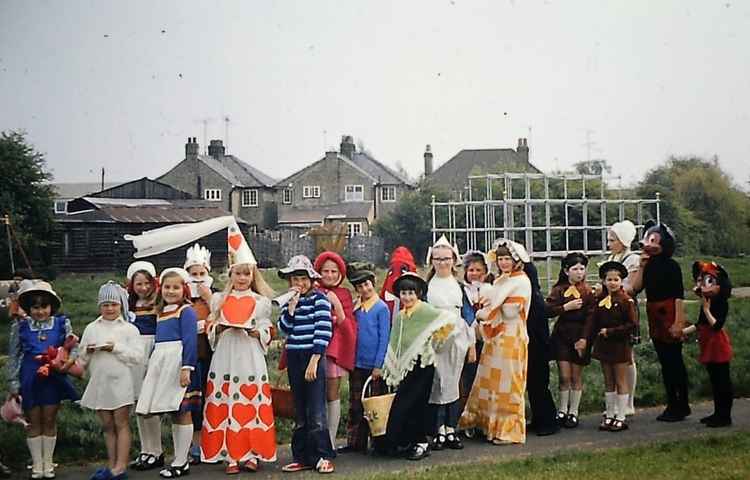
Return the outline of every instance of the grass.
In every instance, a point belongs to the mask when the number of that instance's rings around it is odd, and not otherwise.
[[[59,447],[56,454],[61,462],[90,461],[105,455],[100,429],[93,413],[67,403],[59,415]],[[61,276],[54,284],[56,291],[61,295],[65,312],[71,319],[75,331],[80,335],[86,324],[97,317],[96,296],[99,286],[106,281],[116,277],[110,274],[72,274]],[[737,396],[750,396],[750,299],[731,299],[727,328],[733,340],[735,355],[732,365],[732,376]],[[665,401],[656,354],[648,341],[636,347],[639,375],[636,403],[640,406],[659,405]],[[684,354],[691,383],[691,399],[710,398],[710,386],[705,370],[697,361],[697,344],[692,341],[685,344]],[[601,409],[603,390],[602,375],[596,361],[584,370],[584,394],[581,407],[585,413]],[[23,431],[15,426],[0,423],[0,448],[4,460],[14,459],[19,464],[27,457]],[[750,268],[747,261],[722,261],[737,285],[750,285]],[[279,443],[288,443],[291,437],[292,421],[285,419],[278,419],[277,430]],[[280,350],[269,351],[267,361],[272,379],[284,381],[285,375],[279,374],[277,367]],[[278,278],[275,269],[264,270],[264,277],[275,291],[282,292],[287,288],[286,282]],[[348,383],[344,381],[342,387],[342,417],[338,434],[344,435],[348,411]],[[698,302],[686,303],[688,320],[697,319]],[[0,328],[0,353],[6,354],[8,328]],[[556,394],[557,377],[553,371],[550,388]],[[642,338],[647,339],[645,314],[642,310],[643,327]],[[386,272],[381,269],[378,273],[378,285],[382,284]],[[164,427],[165,445],[170,445],[169,429]],[[689,271],[690,262],[682,261],[684,273]],[[5,382],[0,382],[0,395],[5,396]],[[78,381],[79,392],[83,392],[85,384]],[[220,277],[216,283],[218,289],[224,285]],[[2,318],[0,312],[0,325],[7,324],[7,320]]]
[[[434,467],[422,470],[372,475],[365,477],[372,480],[395,478],[414,480],[427,479],[432,480],[477,478],[499,480],[577,480],[588,479],[629,480],[645,478],[652,480],[669,480],[677,478],[684,480],[700,480],[720,478],[724,480],[745,479],[750,476],[750,433],[742,432],[725,436],[709,436],[688,440],[649,444],[636,447],[604,450],[593,449],[580,453],[563,453],[550,456],[498,462],[490,462]]]

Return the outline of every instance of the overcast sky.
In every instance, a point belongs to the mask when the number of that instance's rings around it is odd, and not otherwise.
[[[463,1],[325,1],[321,0],[210,2],[186,1],[50,1],[0,0],[0,130],[21,129],[46,157],[57,181],[96,181],[103,166],[109,181],[159,176],[184,157],[185,138],[195,136],[203,143],[203,119],[208,119],[208,137],[228,140],[228,151],[279,180],[319,158],[345,134],[353,135],[385,164],[402,164],[413,177],[422,172],[424,144],[432,144],[437,166],[464,148],[516,147],[518,137],[528,137],[532,162],[543,170],[563,169],[587,157],[587,129],[593,158],[604,158],[630,183],[673,154],[718,155],[722,166],[744,189],[750,177],[750,1]],[[229,117],[229,139],[225,139],[224,117]]]

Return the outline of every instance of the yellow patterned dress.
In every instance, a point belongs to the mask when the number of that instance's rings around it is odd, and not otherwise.
[[[484,343],[475,380],[459,424],[460,429],[480,428],[490,441],[497,443],[525,443],[526,436],[524,395],[526,386],[528,343],[526,320],[530,306],[531,288],[529,279],[521,270],[501,277],[483,295],[491,301],[486,309],[488,316],[479,324]]]

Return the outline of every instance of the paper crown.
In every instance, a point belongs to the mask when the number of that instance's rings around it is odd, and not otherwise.
[[[458,261],[461,258],[458,250],[456,246],[450,243],[445,235],[441,235],[437,242],[431,247],[428,250],[426,261],[427,264],[430,264],[432,257],[432,253],[433,249],[438,248],[444,247],[450,249],[454,256],[454,263]]]
[[[202,247],[197,243],[188,248],[186,252],[186,260],[184,266],[186,270],[193,266],[197,265],[204,266],[209,271],[211,271],[210,258],[211,260],[211,252],[206,247]]]
[[[235,223],[228,227],[228,244],[229,266],[230,270],[235,265],[245,264],[256,265],[257,262],[252,251],[246,241],[238,225]]]

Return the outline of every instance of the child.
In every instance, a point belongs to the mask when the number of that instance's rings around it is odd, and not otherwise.
[[[190,289],[190,301],[198,319],[197,329],[198,333],[197,343],[198,359],[196,374],[200,380],[201,392],[201,408],[192,414],[194,428],[193,439],[190,454],[190,461],[192,465],[200,463],[201,455],[200,449],[201,437],[201,430],[203,423],[203,412],[205,405],[206,388],[208,371],[211,360],[211,349],[206,335],[207,327],[206,323],[211,311],[210,307],[212,295],[212,289],[213,279],[210,275],[211,267],[211,252],[197,243],[186,250],[186,259],[184,266],[190,277],[188,285]]]
[[[722,266],[714,262],[695,262],[692,267],[692,274],[696,284],[694,291],[700,298],[702,304],[697,323],[682,330],[686,335],[697,331],[700,351],[699,362],[705,365],[711,381],[714,403],[714,413],[699,420],[708,427],[726,427],[732,425],[731,414],[733,399],[733,388],[730,375],[730,362],[733,354],[730,339],[723,327],[727,317],[729,308],[728,300],[731,295],[732,286],[728,275]]]
[[[295,427],[292,439],[293,462],[283,467],[284,472],[293,472],[315,468],[320,473],[332,473],[334,469],[333,459],[336,454],[332,446],[326,420],[325,395],[325,360],[323,356],[332,336],[331,305],[326,296],[313,288],[313,281],[321,278],[307,257],[300,255],[291,258],[286,267],[279,270],[279,276],[288,281],[290,289],[297,293],[282,309],[278,326],[287,335],[286,348],[289,382],[294,400],[295,414]]]
[[[335,448],[336,433],[339,425],[341,409],[339,392],[341,379],[347,372],[351,372],[354,368],[357,328],[354,320],[352,296],[349,290],[341,286],[346,276],[346,265],[342,257],[334,252],[326,251],[315,257],[314,268],[321,276],[320,280],[316,282],[316,286],[326,294],[332,306],[332,313],[333,335],[326,351],[326,387],[328,428],[332,444]]]
[[[272,291],[263,278],[250,248],[243,237],[236,249],[230,244],[229,280],[224,292],[214,295],[211,304],[212,319],[208,327],[208,339],[214,350],[208,372],[201,446],[202,460],[213,463],[223,460],[227,462],[226,474],[238,474],[241,468],[254,472],[259,468],[258,461],[271,462],[276,460],[276,441],[274,420],[265,354],[272,339],[271,304]]]
[[[548,317],[558,317],[551,336],[552,351],[558,366],[560,397],[558,411],[558,420],[565,428],[575,428],[579,425],[578,412],[583,387],[582,380],[582,368],[590,363],[590,355],[587,349],[581,356],[573,346],[582,336],[584,325],[588,314],[596,301],[591,288],[586,282],[586,270],[588,259],[583,253],[573,252],[565,256],[562,260],[558,281],[553,287],[546,301],[545,307]]]
[[[434,414],[428,407],[435,371],[436,354],[449,338],[457,324],[454,316],[419,300],[425,293],[427,286],[425,281],[414,272],[404,272],[393,283],[394,293],[398,295],[402,308],[398,313],[393,325],[383,370],[383,378],[389,386],[397,390],[390,409],[385,435],[375,438],[375,449],[385,455],[399,455],[406,454],[408,459],[418,461],[430,456],[430,444],[427,436],[434,433]]]
[[[200,393],[199,380],[195,372],[197,357],[197,321],[195,312],[188,302],[189,290],[187,284],[190,278],[185,270],[180,268],[168,268],[161,273],[159,280],[161,286],[154,350],[149,360],[147,371],[136,407],[136,414],[147,415],[173,413],[172,434],[175,456],[171,465],[158,472],[164,478],[176,478],[189,473],[188,455],[193,433],[193,426],[191,412],[200,407]]]
[[[40,375],[38,371],[42,363],[36,357],[47,353],[48,349],[61,347],[69,336],[73,335],[70,320],[60,312],[61,300],[49,283],[42,281],[26,281],[19,292],[18,299],[20,308],[29,315],[12,324],[10,338],[8,374],[10,396],[21,396],[24,415],[30,423],[27,432],[27,443],[32,459],[31,479],[55,478],[53,458],[57,437],[56,419],[60,403],[64,400],[77,400],[78,396],[66,373],[75,361],[77,350],[72,351],[69,360],[57,371],[50,369],[48,375]]]
[[[359,296],[359,305],[354,314],[356,318],[357,334],[356,361],[354,370],[350,373],[349,384],[350,397],[349,406],[349,418],[347,432],[347,446],[342,448],[339,452],[355,451],[366,452],[368,443],[369,427],[363,416],[363,409],[361,401],[363,387],[367,378],[371,376],[375,380],[382,378],[382,370],[390,333],[390,313],[385,302],[379,298],[375,289],[375,275],[372,271],[365,269],[351,269],[348,275],[349,281],[355,288]]]
[[[428,277],[427,300],[431,305],[451,313],[456,321],[456,334],[452,336],[451,340],[437,356],[435,366],[435,378],[430,398],[431,407],[435,413],[435,424],[437,433],[433,439],[432,450],[441,450],[445,447],[452,449],[463,449],[463,444],[456,430],[460,414],[459,389],[460,378],[465,362],[476,363],[476,336],[473,326],[475,313],[460,283],[455,277],[455,264],[458,260],[458,253],[450,244],[445,236],[442,236],[428,252],[428,261],[432,264]]]
[[[606,412],[598,429],[605,431],[619,432],[627,429],[626,412],[629,396],[628,367],[632,357],[632,349],[630,337],[636,326],[635,302],[623,290],[623,280],[628,276],[628,270],[622,263],[615,261],[607,261],[599,267],[599,276],[605,288],[598,301],[588,317],[581,338],[576,342],[575,347],[580,356],[584,356],[590,338],[594,338],[592,356],[601,362],[605,386],[605,398]]]
[[[396,279],[406,272],[416,272],[416,263],[412,253],[407,247],[401,246],[397,246],[389,256],[388,270],[379,294],[380,298],[385,301],[388,306],[391,313],[391,321],[393,322],[400,309],[398,296],[394,294],[393,285]]]
[[[138,329],[126,320],[128,309],[127,292],[114,282],[111,281],[101,286],[98,296],[100,316],[86,327],[82,336],[80,361],[89,371],[89,381],[80,403],[83,407],[95,410],[102,425],[108,457],[108,466],[97,470],[91,480],[124,480],[127,476],[126,467],[131,444],[131,435],[129,423],[129,411],[135,400],[134,381],[132,367],[142,362],[143,350]]]
[[[159,290],[159,285],[154,264],[144,261],[136,261],[129,266],[127,273],[128,307],[135,317],[133,323],[140,333],[140,341],[143,354],[141,363],[133,367],[134,387],[135,399],[139,397],[146,372],[149,358],[153,350],[157,320],[156,302]],[[135,470],[147,470],[163,467],[164,459],[161,436],[161,426],[160,417],[156,415],[136,415],[136,420],[141,450],[137,458],[129,466]]]

